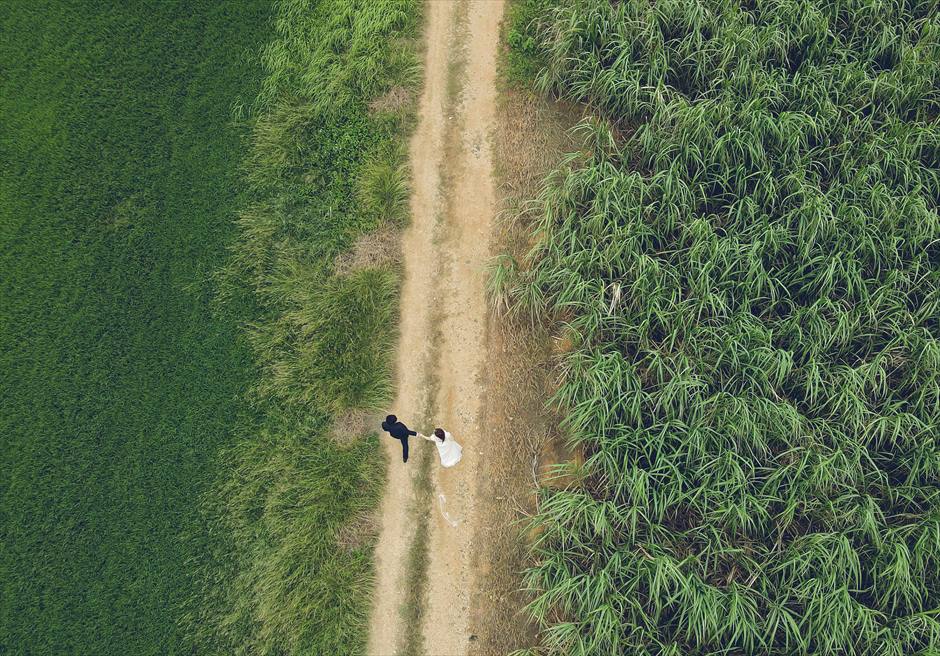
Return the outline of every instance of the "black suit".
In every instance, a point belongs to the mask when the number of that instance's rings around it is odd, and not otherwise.
[[[403,462],[407,462],[409,450],[408,443],[408,437],[418,435],[415,431],[410,430],[406,425],[400,422],[390,425],[386,422],[382,422],[382,428],[388,432],[393,438],[401,441],[403,449]]]

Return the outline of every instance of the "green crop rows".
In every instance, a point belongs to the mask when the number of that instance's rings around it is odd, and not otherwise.
[[[541,91],[585,104],[593,115],[580,125],[586,148],[568,158],[545,184],[534,229],[537,243],[525,262],[504,261],[496,276],[498,291],[512,311],[563,322],[578,345],[560,361],[561,380],[552,400],[583,463],[561,467],[575,483],[542,491],[528,583],[534,595],[529,611],[542,626],[540,654],[930,654],[940,651],[940,223],[940,19],[936,2],[847,0],[595,2],[527,3],[536,19],[512,26],[517,71],[534,70]]]
[[[333,275],[333,259],[366,230],[400,221],[407,192],[400,137],[410,124],[410,106],[368,107],[392,85],[412,85],[416,76],[413,42],[420,7],[412,0],[102,3],[63,1],[0,2],[0,435],[0,654],[355,654],[364,644],[374,533],[361,518],[373,506],[383,476],[376,436],[351,435],[346,447],[331,438],[332,419],[343,410],[379,404],[389,392],[388,358],[397,286],[394,266]]]
[[[197,504],[216,471],[215,455],[232,439],[241,395],[253,374],[248,349],[237,343],[238,310],[211,313],[209,274],[224,262],[238,200],[237,167],[245,143],[230,119],[233,102],[249,100],[260,90],[261,67],[247,55],[265,42],[270,31],[270,2],[152,3],[146,13],[131,3],[15,2],[0,3],[0,377],[0,579],[0,654],[174,654],[183,639],[176,623],[190,588],[185,563],[202,549],[199,539],[183,542],[180,533],[200,534]]]

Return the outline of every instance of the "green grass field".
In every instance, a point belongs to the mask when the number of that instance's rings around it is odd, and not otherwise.
[[[0,433],[5,439],[0,470],[0,652],[13,654],[354,653],[362,648],[370,585],[372,533],[353,522],[373,505],[383,476],[376,435],[340,447],[327,436],[335,413],[380,404],[388,395],[389,330],[397,289],[394,267],[333,276],[333,257],[371,227],[400,222],[406,192],[400,136],[410,124],[408,105],[370,112],[367,104],[395,83],[413,84],[417,76],[411,43],[419,12],[414,2],[267,2],[112,4],[73,2],[9,2],[0,6],[0,366]]]
[[[541,490],[527,581],[533,596],[528,610],[541,627],[538,654],[914,655],[940,653],[940,78],[940,10],[935,2],[864,0],[573,2],[528,1],[517,5],[511,35],[513,73],[531,77],[542,92],[585,105],[590,116],[577,128],[585,146],[559,164],[535,205],[532,252],[522,262],[505,259],[493,279],[503,307],[561,326],[575,347],[558,361],[560,379],[551,404],[561,415],[571,448],[584,457],[559,468],[567,483]]]
[[[0,429],[4,442],[0,472],[3,589],[0,651],[12,654],[173,654],[183,642],[176,622],[189,591],[187,564],[201,546],[179,540],[182,533],[199,533],[198,502],[216,473],[218,450],[232,441],[242,395],[255,375],[249,352],[236,338],[239,315],[234,308],[212,314],[210,274],[225,262],[225,249],[236,233],[231,219],[239,203],[238,167],[245,149],[244,133],[231,124],[233,103],[250,100],[259,92],[262,70],[256,54],[270,33],[270,1],[227,3],[161,2],[142,7],[84,2],[10,2],[0,6],[0,298]]]

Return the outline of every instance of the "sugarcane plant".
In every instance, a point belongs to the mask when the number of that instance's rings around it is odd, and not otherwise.
[[[934,654],[940,650],[940,27],[938,3],[927,0],[658,0],[654,2],[585,1],[553,3],[532,22],[516,26],[538,65],[534,85],[545,94],[586,105],[588,117],[577,127],[584,145],[546,179],[539,197],[534,246],[523,262],[501,257],[491,287],[499,311],[563,323],[577,346],[559,357],[560,382],[549,404],[562,415],[569,446],[583,455],[583,463],[557,466],[566,483],[541,489],[527,582],[532,598],[527,610],[542,629],[532,654]]]

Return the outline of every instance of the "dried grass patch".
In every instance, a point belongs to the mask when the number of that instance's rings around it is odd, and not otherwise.
[[[502,122],[494,143],[494,159],[500,184],[507,196],[523,199],[533,198],[546,174],[557,164],[559,154],[571,148],[573,143],[567,128],[576,122],[580,115],[574,106],[557,103],[550,105],[542,98],[525,91],[507,90],[502,101],[500,121]]]
[[[335,419],[331,433],[331,438],[339,445],[349,445],[361,439],[367,434],[376,430],[380,427],[378,415],[373,411],[355,409],[341,414]]]
[[[343,276],[359,270],[374,268],[382,268],[397,265],[401,260],[400,239],[398,231],[389,226],[383,226],[376,230],[361,235],[350,250],[337,256],[334,261],[334,270],[337,275]]]
[[[487,518],[487,526],[481,529],[477,563],[480,586],[488,592],[476,598],[473,614],[479,637],[470,647],[471,656],[497,656],[533,643],[537,627],[517,611],[531,601],[519,573],[529,564],[526,549],[539,535],[518,521],[535,512],[537,489],[545,484],[544,467],[568,460],[555,418],[543,405],[557,376],[552,366],[554,340],[547,326],[533,325],[526,319],[490,315],[488,354],[488,393],[484,411],[484,442],[487,447],[482,466],[484,478],[499,493],[482,500],[481,514]],[[571,113],[526,92],[504,89],[501,96],[498,123],[493,138],[501,221],[494,228],[494,252],[502,252],[521,262],[525,253],[534,245],[524,199],[535,197],[542,178],[553,168],[559,155],[571,147],[572,140],[565,130],[578,119],[569,117]]]
[[[342,551],[348,554],[374,545],[378,538],[381,524],[377,511],[367,511],[354,516],[350,521],[341,527],[337,533],[336,540],[337,544]]]
[[[371,101],[369,104],[369,109],[371,113],[399,113],[410,107],[414,102],[414,91],[403,86],[396,85],[390,88],[387,92]]]

